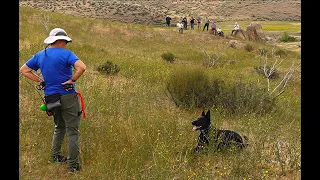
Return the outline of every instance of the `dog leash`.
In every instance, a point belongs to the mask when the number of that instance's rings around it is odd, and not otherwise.
[[[77,93],[79,95],[81,103],[81,107],[83,114],[83,118],[86,118],[86,114],[84,106],[84,99],[82,95],[78,90]]]

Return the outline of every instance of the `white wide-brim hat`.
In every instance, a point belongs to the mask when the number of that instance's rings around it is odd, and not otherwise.
[[[48,37],[44,40],[44,43],[49,44],[51,44],[58,40],[66,40],[68,42],[72,42],[72,39],[67,35],[66,31],[60,28],[55,28],[51,30]]]

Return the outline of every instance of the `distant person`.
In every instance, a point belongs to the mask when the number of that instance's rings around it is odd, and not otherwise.
[[[217,34],[216,24],[213,22],[211,26],[211,30],[214,35],[218,35]]]
[[[205,23],[203,28],[203,32],[206,28],[208,32],[209,26],[210,20],[209,20],[207,16],[206,16],[204,21]]]
[[[184,29],[187,29],[187,18],[185,17],[183,17],[182,22],[184,26]]]
[[[224,37],[224,33],[221,29],[221,27],[220,29],[218,26],[217,31],[218,36],[223,37]]]
[[[31,80],[42,84],[40,84],[45,96],[46,107],[47,107],[53,117],[54,128],[52,142],[51,141],[52,150],[51,154],[53,162],[67,163],[68,165],[69,172],[80,171],[80,136],[79,125],[81,117],[80,115],[84,112],[80,105],[80,101],[82,97],[76,90],[76,82],[86,70],[86,65],[70,50],[66,49],[66,45],[72,41],[70,37],[67,35],[66,31],[60,28],[53,28],[50,32],[48,37],[44,41],[47,45],[45,49],[38,52],[31,57],[26,63],[21,66],[20,71],[22,75]],[[66,143],[67,147],[67,156],[63,156],[61,149],[66,134],[67,139]],[[38,70],[41,70],[43,78],[34,73]]]
[[[166,17],[166,26],[170,27],[171,20],[171,16],[170,18],[168,14]]]
[[[200,17],[197,18],[197,22],[198,32],[200,30],[201,26],[201,21]]]
[[[240,27],[238,23],[236,22],[235,21],[234,27],[232,31],[231,35],[233,35],[233,33],[241,29],[240,28]]]
[[[193,16],[191,16],[190,20],[190,24],[191,30],[195,30],[194,29],[195,20]]]

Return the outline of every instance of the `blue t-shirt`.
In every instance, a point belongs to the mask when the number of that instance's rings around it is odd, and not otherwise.
[[[72,78],[72,69],[75,62],[80,59],[70,50],[63,48],[56,47],[52,48],[47,48],[37,53],[25,63],[30,68],[36,71],[40,68],[43,78],[46,84],[45,86],[44,93],[45,95],[49,95],[58,93],[62,95],[73,93],[76,91],[75,86],[73,90],[66,91],[61,84],[62,83]]]

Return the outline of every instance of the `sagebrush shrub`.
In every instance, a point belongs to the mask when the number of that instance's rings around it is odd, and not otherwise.
[[[221,107],[223,107],[223,109],[222,110],[226,112],[231,114],[240,113],[246,113],[263,114],[271,111],[275,105],[274,101],[265,90],[261,89],[260,89],[253,84],[252,83],[248,84],[244,84],[244,83],[240,81],[236,83],[230,88],[226,89],[220,97]]]
[[[294,42],[298,40],[294,37],[292,36],[291,36],[286,32],[284,32],[284,33],[280,38],[279,40],[282,42]]]
[[[164,53],[161,55],[162,59],[163,59],[170,63],[173,63],[175,59],[176,58],[174,54],[170,52],[166,52],[168,53]]]
[[[101,65],[97,67],[97,71],[99,71],[100,72],[108,75],[109,74],[117,74],[120,70],[119,66],[118,65],[111,62],[112,61],[107,61],[107,62],[102,65]]]
[[[262,89],[260,89],[252,84],[246,85],[240,81],[230,86],[225,85],[224,81],[217,79],[210,80],[201,68],[197,69],[193,68],[193,69],[174,70],[167,83],[167,88],[173,100],[177,106],[189,109],[200,108],[213,108],[218,109],[226,113],[234,114],[235,113],[251,113],[260,114],[270,112],[274,105],[274,100]]]
[[[177,69],[177,70],[173,72],[172,76],[169,77],[169,82],[168,80],[167,88],[177,106],[188,108],[195,108],[202,107],[206,105],[206,100],[204,99],[208,97],[205,95],[209,93],[205,92],[208,90],[209,86],[209,78],[203,73],[203,69],[201,68],[192,68],[188,70],[182,69]]]

